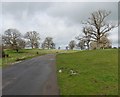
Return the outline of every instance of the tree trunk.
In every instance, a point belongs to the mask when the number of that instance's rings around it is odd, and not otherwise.
[[[20,50],[16,49],[17,52]]]
[[[50,48],[48,44],[48,50]]]
[[[89,51],[89,43],[87,43],[87,47]]]
[[[97,41],[97,49],[100,49],[100,38],[98,38]]]
[[[90,47],[89,45],[90,41],[87,41],[87,47],[88,51]]]
[[[97,41],[97,49],[100,49],[100,35],[99,30],[98,28],[98,32]]]
[[[33,44],[31,44],[32,50],[33,48]]]

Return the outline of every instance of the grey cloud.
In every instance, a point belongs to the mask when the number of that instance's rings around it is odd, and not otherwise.
[[[13,15],[16,19],[21,19],[22,17],[22,15],[26,14],[28,18],[31,17],[29,18],[33,17],[36,12],[39,12],[37,13],[45,11],[48,7],[49,8],[50,5],[51,7],[52,3],[48,2],[47,3],[43,2],[40,3],[36,2],[6,2],[8,3],[5,2],[3,3],[2,4],[2,13],[6,15],[9,14]]]
[[[53,3],[55,2],[23,2],[25,3],[21,2],[17,3],[13,2],[15,3],[4,3],[2,4],[3,8],[3,14],[18,14],[16,15],[20,18],[24,11],[25,12],[26,12],[28,16],[32,16],[37,12],[39,13],[44,12],[49,13],[47,14],[55,17],[61,17],[70,19],[70,21],[75,22],[82,22],[80,21],[85,20],[89,17],[90,13],[99,9],[104,9],[109,11],[109,9],[112,13],[110,17],[110,19],[115,20],[117,20],[118,12],[118,3],[116,2],[87,2],[82,3],[80,2],[69,2],[65,3],[61,2]]]
[[[45,2],[47,3],[43,2],[3,2],[2,5],[3,9],[3,13],[9,13],[7,12],[12,13],[18,13],[16,12],[21,11],[28,10],[30,13],[31,14],[34,12],[43,10],[43,11],[47,9],[47,7],[48,9],[50,5],[51,7],[52,3],[50,2]]]
[[[85,3],[77,2],[72,2],[74,3],[68,2],[70,3],[54,3],[53,6],[51,6],[48,10],[48,14],[53,16],[56,17],[60,17],[67,18],[71,21],[73,22],[80,23],[82,21],[87,19],[92,12],[100,9],[103,10],[111,11],[112,12],[109,18],[111,20],[119,20],[117,19],[118,17],[118,3],[116,2],[96,2],[98,3],[92,2],[94,3],[88,2],[83,2]]]

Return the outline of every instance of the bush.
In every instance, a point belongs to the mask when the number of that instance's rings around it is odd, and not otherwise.
[[[5,55],[8,59],[9,55],[9,54],[5,54]]]
[[[113,49],[117,49],[117,47],[113,47]]]
[[[39,52],[36,52],[36,54],[39,54]]]

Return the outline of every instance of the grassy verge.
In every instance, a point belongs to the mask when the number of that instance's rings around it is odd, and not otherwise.
[[[8,66],[13,63],[16,62],[24,60],[38,56],[46,54],[50,54],[61,53],[70,53],[75,52],[77,51],[68,50],[70,51],[62,50],[49,50],[35,49],[23,49],[18,52],[18,53],[14,50],[5,50],[5,53],[10,55],[8,56],[10,57],[6,58],[0,59],[0,66],[4,67]]]
[[[2,58],[0,58],[0,68],[2,65]]]
[[[57,72],[58,79],[58,83],[60,88],[60,91],[61,95],[117,95],[118,93],[118,50],[112,49],[108,50],[98,50],[86,51],[82,51],[74,53],[66,54],[61,54],[57,55],[57,71],[63,70],[61,71],[63,72]],[[74,71],[74,74],[71,73],[71,70]]]

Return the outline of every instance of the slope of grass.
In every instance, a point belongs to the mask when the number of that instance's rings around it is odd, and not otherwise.
[[[18,52],[18,53],[14,50],[5,50],[5,53],[10,55],[8,56],[10,57],[6,58],[0,59],[0,66],[6,67],[7,66],[15,62],[24,60],[38,56],[46,54],[50,54],[61,53],[70,53],[75,52],[77,51],[68,50],[70,51],[62,50],[49,50],[35,49],[23,49]],[[37,53],[38,51],[38,55]]]
[[[118,50],[113,49],[107,50],[100,50],[82,51],[74,53],[66,54],[61,54],[57,55],[57,69],[58,83],[60,88],[60,94],[63,95],[117,95],[118,93]],[[73,70],[75,74],[71,74],[70,70]],[[60,70],[62,70],[62,73],[58,72]]]

